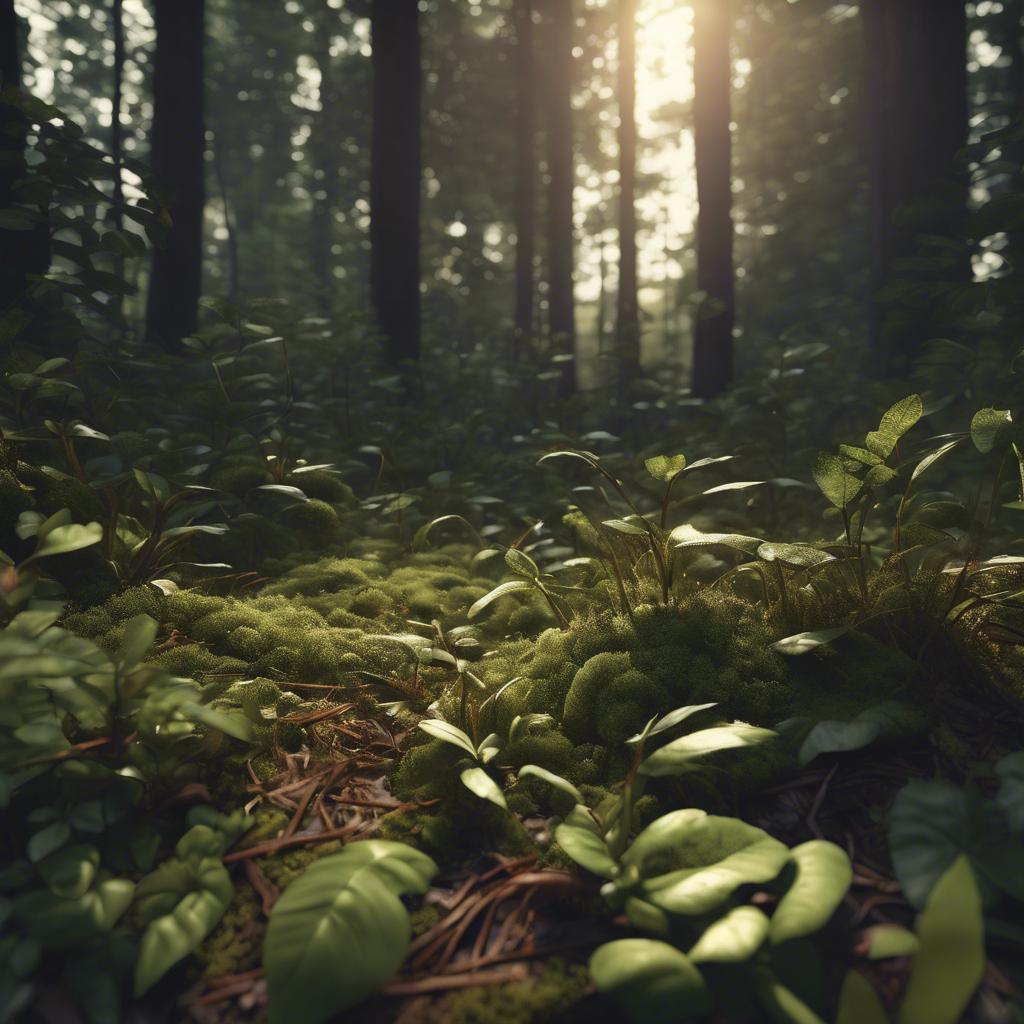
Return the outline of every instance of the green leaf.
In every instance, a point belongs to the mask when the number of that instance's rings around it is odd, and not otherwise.
[[[51,948],[70,948],[94,938],[97,934],[110,931],[131,905],[135,885],[126,879],[113,878],[100,883],[76,900],[59,897],[48,890],[33,890],[17,901],[16,911],[28,935]]]
[[[994,771],[1000,782],[1000,787],[995,800],[1004,813],[1011,829],[1019,833],[1024,833],[1024,750],[1004,757],[995,763]]]
[[[158,630],[158,623],[147,614],[138,614],[126,623],[123,639],[120,648],[117,653],[116,660],[122,670],[128,670],[136,666],[149,651],[152,646]]]
[[[782,654],[789,656],[801,656],[829,643],[850,631],[849,627],[837,627],[833,628],[802,632],[782,639],[772,644],[772,648]]]
[[[482,767],[471,767],[462,771],[460,777],[464,785],[477,796],[493,803],[502,808],[507,810],[507,804],[501,789]]]
[[[644,465],[651,477],[664,483],[668,483],[686,468],[687,463],[686,456],[681,454],[671,456],[661,455],[652,457],[645,460]]]
[[[756,551],[757,557],[765,561],[778,561],[793,567],[804,568],[810,568],[836,560],[834,556],[812,547],[805,545],[766,542],[760,545]]]
[[[969,861],[961,855],[935,886],[917,923],[917,934],[920,945],[898,1017],[899,1024],[955,1024],[961,1017],[984,973],[986,960],[981,899]]]
[[[103,527],[97,521],[87,524],[73,524],[57,527],[42,537],[36,551],[22,564],[27,564],[35,559],[73,552],[99,543],[103,537]]]
[[[754,555],[759,547],[764,543],[763,539],[746,535],[715,533],[703,533],[689,524],[685,524],[672,530],[670,538],[677,548],[691,548],[721,545],[742,551],[750,555]]]
[[[35,863],[47,858],[65,844],[71,836],[71,830],[65,822],[54,822],[33,835],[27,845],[27,853],[29,860]]]
[[[891,455],[901,437],[907,433],[920,419],[923,413],[923,403],[919,395],[915,394],[903,399],[891,407],[882,417],[878,430],[868,434],[865,442],[867,449],[885,460]]]
[[[855,718],[849,721],[825,720],[813,726],[801,746],[798,756],[801,765],[806,765],[823,753],[845,752],[863,749],[880,739],[890,739],[913,735],[921,730],[924,720],[920,710],[904,702],[888,701],[860,712]]]
[[[79,899],[90,889],[96,876],[100,860],[99,852],[95,847],[82,844],[75,844],[58,850],[38,863],[37,867],[41,876],[54,894],[66,899]]]
[[[562,823],[555,829],[555,839],[569,857],[581,866],[592,873],[608,879],[614,878],[618,873],[618,867],[611,855],[608,845],[602,837],[589,829],[578,825]]]
[[[270,1024],[321,1024],[367,997],[393,976],[404,960],[411,933],[408,915],[399,896],[425,893],[438,866],[427,856],[401,843],[367,839],[352,844],[339,853],[319,859],[286,889],[273,909],[263,948],[263,964],[267,974]]]
[[[783,896],[771,919],[771,938],[774,945],[817,932],[828,922],[848,890],[853,876],[852,866],[846,853],[835,844],[822,840],[813,840],[792,849],[790,855],[797,868],[795,880]]]
[[[656,777],[678,774],[688,769],[693,760],[721,750],[747,747],[757,745],[775,736],[773,731],[741,723],[702,730],[676,739],[647,757],[640,767],[640,774]]]
[[[693,915],[706,914],[721,905],[741,885],[766,883],[777,877],[789,859],[789,849],[762,830],[736,819],[709,815],[692,808],[667,814],[642,832],[623,857],[623,864],[638,870],[642,878],[648,873],[652,862],[657,865],[664,853],[669,852],[678,869],[646,880],[643,884],[643,899],[671,913]]]
[[[195,722],[247,743],[252,742],[254,725],[244,713],[224,710],[195,703],[188,703],[181,706],[181,712]]]
[[[592,956],[589,963],[590,973],[598,989],[613,996],[624,1009],[629,1019],[640,1024],[687,1019],[707,1013],[713,1008],[713,999],[699,972],[687,956],[671,945],[656,940],[636,938],[618,940],[601,946]]]
[[[509,548],[505,553],[505,563],[514,573],[532,580],[537,580],[540,576],[540,569],[534,560],[524,552],[516,548]]]
[[[572,797],[577,804],[584,804],[584,799],[577,788],[569,781],[539,766],[532,765],[526,765],[519,769],[518,776],[521,780],[524,777],[537,777]]]
[[[847,507],[861,491],[863,487],[862,481],[846,471],[843,459],[838,455],[823,453],[819,457],[813,471],[813,477],[822,493],[834,507],[841,510]]]
[[[693,963],[710,962],[746,962],[761,948],[769,932],[769,921],[765,914],[754,906],[739,906],[731,910],[708,927],[688,954]]]
[[[771,1020],[785,1024],[824,1024],[820,1017],[811,1010],[806,1004],[787,988],[766,968],[761,967],[755,970],[755,982],[757,995],[761,1004],[767,1011]]]
[[[464,731],[441,719],[424,719],[417,723],[418,727],[429,735],[435,738],[460,748],[470,754],[473,758],[477,760],[477,750],[471,739]]]
[[[864,937],[868,947],[868,959],[875,960],[916,955],[919,948],[919,942],[917,936],[907,929],[895,924],[882,924],[873,926],[865,931]]]
[[[227,870],[217,856],[200,859],[190,871],[190,879],[195,888],[184,895],[170,911],[150,922],[142,936],[134,979],[135,996],[143,995],[179,961],[193,952],[218,923],[230,905],[234,896],[234,886]]]
[[[534,589],[534,583],[525,579],[517,579],[501,583],[486,595],[475,602],[468,610],[467,617],[471,620],[492,603],[511,593]]]
[[[632,536],[640,536],[645,537],[649,535],[650,531],[649,527],[645,525],[641,525],[642,520],[638,521],[640,517],[632,517],[633,521],[626,519],[611,519],[602,522],[602,525],[616,532]]]
[[[627,744],[634,744],[666,731],[682,723],[695,714],[718,706],[717,701],[703,704],[687,706],[676,709],[653,722],[648,728],[626,740]]]
[[[940,459],[960,444],[960,438],[946,443],[930,453],[921,460],[916,466],[912,472],[911,477],[911,481],[915,480]]]
[[[882,1003],[870,982],[856,971],[847,971],[840,993],[836,1024],[889,1024],[889,1017]]]
[[[992,408],[985,408],[977,412],[972,419],[970,427],[971,438],[977,450],[983,454],[988,454],[993,450],[1001,433],[1012,421],[1010,410],[999,410]]]

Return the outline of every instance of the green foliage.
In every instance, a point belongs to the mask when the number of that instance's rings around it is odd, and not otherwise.
[[[314,1023],[328,1019],[365,998],[391,976],[401,964],[412,932],[407,914],[399,896],[423,893],[438,869],[429,857],[405,845],[379,840],[369,840],[352,845],[339,854],[319,860],[287,890],[275,906],[265,940],[263,957],[268,979],[271,1021],[303,1019]]]

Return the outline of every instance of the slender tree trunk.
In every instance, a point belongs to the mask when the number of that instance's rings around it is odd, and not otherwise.
[[[331,51],[332,29],[337,13],[328,8],[320,14],[314,58],[320,71],[320,107],[314,128],[313,151],[315,155],[315,172],[317,179],[313,185],[312,222],[311,226],[313,268],[318,288],[318,301],[322,312],[327,315],[333,311],[332,297],[335,289],[333,242],[335,217],[338,206],[338,166],[336,158],[337,148],[331,124],[332,113],[337,110],[338,99]]]
[[[6,308],[22,299],[26,291],[28,274],[45,274],[49,264],[49,242],[47,229],[43,226],[30,231],[0,229],[0,309]],[[26,128],[24,115],[17,107],[0,103],[0,210],[10,207],[16,198],[15,184],[25,176],[26,170],[24,155]],[[0,0],[0,89],[21,90],[21,23],[15,11],[14,0]]]
[[[154,110],[151,137],[151,159],[155,180],[165,195],[173,222],[163,246],[154,250],[147,305],[147,338],[166,349],[177,349],[182,338],[195,332],[198,324],[198,304],[202,286],[205,140],[204,119],[204,0],[155,0],[155,21],[157,38],[153,80]]]
[[[886,324],[886,311],[878,293],[891,278],[896,261],[914,252],[918,235],[956,235],[967,209],[967,181],[956,165],[956,155],[967,142],[968,114],[967,85],[967,24],[964,0],[863,0],[861,5],[867,51],[867,80],[870,127],[870,174],[872,247],[870,333],[876,364],[883,372],[895,369],[927,336],[931,319],[926,310],[909,326],[904,317],[901,325]],[[969,280],[969,259],[953,257],[943,280]],[[910,213],[907,217],[896,218],[900,209]]]
[[[536,132],[534,92],[533,21],[533,0],[515,0],[517,123],[515,213],[516,234],[515,275],[515,310],[516,352],[531,339],[533,326],[535,239],[535,211],[537,170],[535,136]]]
[[[420,279],[421,110],[421,46],[417,0],[374,0],[372,9],[373,111],[371,190],[371,292],[375,315],[391,361],[409,372],[419,363],[421,340]]]
[[[618,133],[619,165],[619,278],[616,326],[616,341],[620,364],[620,384],[624,384],[640,370],[640,339],[636,235],[637,223],[635,202],[637,133],[635,114],[636,92],[635,70],[636,52],[636,0],[618,0],[618,66],[619,122]]]
[[[113,0],[112,11],[114,54],[111,133],[111,153],[115,169],[114,188],[114,221],[117,231],[123,228],[123,207],[124,201],[123,178],[123,129],[121,123],[124,67],[125,61],[125,43],[123,19],[123,0]]]
[[[573,275],[574,263],[574,234],[573,211],[574,171],[572,101],[573,65],[573,0],[550,0],[550,45],[548,81],[548,117],[547,134],[549,179],[548,206],[549,329],[554,350],[562,357],[559,394],[565,398],[575,390],[575,320]]]
[[[696,318],[692,374],[692,391],[698,397],[711,397],[722,391],[733,379],[733,331],[735,316],[735,291],[733,257],[733,226],[731,210],[731,59],[730,55],[731,5],[727,0],[697,0],[694,7],[694,142],[699,209],[697,224],[697,284],[704,297]]]

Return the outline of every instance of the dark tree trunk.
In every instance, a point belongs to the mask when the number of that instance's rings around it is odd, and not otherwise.
[[[383,336],[390,360],[407,371],[419,362],[421,339],[420,280],[421,111],[421,51],[418,0],[374,0],[372,10],[373,112],[371,190],[371,294],[377,324]]]
[[[167,202],[172,220],[164,246],[154,249],[147,305],[147,336],[150,341],[171,350],[179,346],[182,338],[196,332],[202,281],[202,247],[205,198],[204,175],[205,136],[204,123],[204,0],[155,0],[156,48],[153,81],[154,110],[151,134],[151,159],[154,177]]]
[[[914,252],[919,236],[957,234],[967,208],[967,180],[957,167],[956,155],[967,142],[968,116],[967,83],[967,24],[964,0],[863,0],[861,5],[867,52],[867,83],[870,126],[870,173],[872,246],[870,332],[877,365],[883,372],[895,369],[927,336],[931,318],[925,310],[910,323],[902,316],[899,324],[887,323],[885,306],[879,299],[879,291],[891,279],[896,261]],[[951,257],[949,267],[931,276],[950,281],[970,279],[969,259]]]
[[[733,258],[733,225],[731,211],[731,59],[730,55],[731,5],[725,0],[698,0],[694,9],[694,141],[699,212],[697,222],[697,284],[704,297],[696,316],[691,388],[698,397],[711,397],[721,392],[731,381],[733,373],[733,331],[735,315],[735,288]]]
[[[534,68],[533,45],[533,0],[515,0],[517,122],[515,203],[516,243],[515,268],[515,325],[517,348],[531,339],[533,324],[534,288],[536,178],[537,172],[535,137]]]
[[[48,232],[44,226],[30,231],[0,229],[0,309],[6,308],[25,297],[28,274],[45,274],[49,264]],[[16,199],[16,183],[24,177],[26,169],[24,154],[26,130],[25,118],[19,108],[6,104],[0,104],[0,210],[10,207]],[[15,11],[14,0],[0,0],[0,90],[21,90],[21,23]]]
[[[113,0],[112,13],[114,53],[111,134],[111,154],[115,168],[114,189],[114,220],[117,231],[123,228],[123,211],[124,199],[122,166],[123,168],[123,132],[121,120],[125,50],[125,44],[123,18],[123,0]]]
[[[564,397],[575,391],[575,351],[573,190],[574,176],[572,99],[573,67],[573,0],[550,0],[550,50],[548,62],[547,137],[549,181],[548,204],[549,331],[555,351],[565,358],[560,367],[559,393]]]
[[[636,234],[637,223],[635,201],[637,133],[635,115],[636,92],[635,73],[636,47],[636,0],[619,0],[618,21],[618,70],[619,116],[618,140],[619,152],[619,280],[616,325],[616,341],[620,363],[620,383],[624,383],[637,374],[640,367],[640,342]]]
[[[312,223],[311,227],[312,259],[320,309],[325,315],[332,313],[332,299],[335,287],[333,243],[335,218],[338,206],[339,185],[336,138],[331,125],[331,115],[336,112],[339,101],[336,85],[336,76],[330,51],[334,20],[337,16],[333,9],[328,8],[320,14],[314,57],[320,72],[320,107],[314,128],[313,148],[317,180],[313,183]]]

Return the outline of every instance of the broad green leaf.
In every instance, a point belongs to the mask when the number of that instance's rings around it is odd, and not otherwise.
[[[653,478],[662,482],[668,483],[686,468],[687,463],[686,456],[681,454],[671,456],[661,455],[646,459],[644,463],[646,469]]]
[[[462,771],[460,777],[464,785],[477,796],[493,803],[502,808],[507,810],[507,804],[501,789],[482,767],[471,767]]]
[[[772,644],[772,648],[782,654],[790,656],[798,656],[803,655],[831,642],[850,631],[849,627],[838,627],[834,628],[802,632],[782,639]]]
[[[686,735],[669,743],[646,758],[640,767],[640,774],[657,777],[677,774],[688,769],[693,760],[721,750],[746,747],[757,745],[775,736],[773,731],[741,723],[735,723],[730,725],[711,728]]]
[[[889,1024],[889,1018],[884,1006],[870,982],[855,970],[847,971],[840,993],[836,1020],[836,1024]]]
[[[968,858],[961,855],[935,886],[918,920],[916,930],[920,945],[898,1017],[899,1024],[956,1024],[982,978],[986,962],[981,899]]]
[[[524,579],[515,579],[500,584],[487,594],[475,602],[468,611],[467,616],[470,620],[475,617],[488,606],[500,598],[512,593],[533,589],[534,585],[531,581]]]
[[[908,703],[890,701],[864,710],[850,721],[830,720],[822,721],[813,726],[801,745],[798,758],[803,766],[821,754],[860,750],[881,739],[891,739],[903,736],[909,737],[920,731],[924,723],[924,717],[918,709]]]
[[[99,852],[95,847],[82,844],[62,847],[37,864],[38,871],[54,895],[67,899],[79,899],[90,889],[96,876],[100,860]]]
[[[526,553],[516,548],[509,548],[505,554],[506,565],[514,572],[521,576],[536,580],[540,577],[540,569],[534,560]]]
[[[764,539],[745,535],[717,533],[703,533],[689,524],[685,524],[671,531],[670,538],[677,548],[693,548],[720,545],[742,551],[753,556],[762,543]]]
[[[68,553],[92,546],[100,542],[103,537],[103,528],[97,521],[87,524],[72,524],[58,527],[42,537],[37,550],[22,564],[26,564],[39,558]]]
[[[623,864],[637,870],[642,878],[648,874],[652,865],[660,865],[668,856],[678,869],[647,879],[643,885],[643,898],[670,913],[696,915],[708,913],[723,903],[741,885],[766,883],[777,877],[789,859],[788,847],[761,830],[737,819],[708,815],[693,808],[665,815],[642,832],[623,856]]]
[[[176,963],[193,952],[218,923],[230,905],[234,896],[234,886],[227,870],[218,858],[210,857],[198,862],[192,870],[191,879],[195,888],[183,896],[169,913],[164,914],[149,923],[142,937],[135,971],[134,992],[138,997],[146,992]]]
[[[569,781],[539,766],[531,765],[524,765],[518,772],[518,778],[529,777],[537,777],[572,797],[577,804],[585,804],[584,799],[577,788]]]
[[[752,906],[739,906],[731,910],[707,928],[688,954],[693,963],[710,962],[746,962],[761,948],[769,932],[769,920],[763,912]]]
[[[903,399],[891,407],[882,417],[878,430],[868,434],[865,442],[867,449],[886,460],[892,453],[901,437],[907,433],[920,419],[923,413],[923,404],[920,396],[915,394]]]
[[[624,1010],[631,1021],[641,1024],[689,1019],[708,1013],[713,1005],[713,999],[698,970],[684,954],[669,944],[655,940],[637,938],[618,940],[601,946],[590,959],[589,968],[595,984],[601,992],[612,995]]]
[[[453,745],[465,751],[476,760],[477,750],[470,737],[462,730],[441,719],[423,719],[418,723],[418,727],[432,737]]]
[[[853,876],[851,863],[845,852],[833,843],[821,840],[813,840],[791,849],[790,857],[796,866],[796,878],[783,896],[771,919],[771,940],[776,944],[809,935],[821,929],[830,919],[848,890]]]
[[[864,935],[868,948],[868,959],[875,960],[916,955],[919,948],[919,941],[916,935],[907,929],[895,924],[880,924],[867,929]]]
[[[823,452],[819,457],[813,471],[814,479],[822,493],[835,508],[844,510],[857,496],[863,488],[862,481],[846,471],[843,460],[840,456]]]
[[[367,839],[347,846],[342,852],[317,860],[285,890],[273,909],[263,948],[263,961],[268,983],[270,1024],[321,1024],[367,997],[393,976],[404,960],[411,933],[408,914],[399,896],[425,893],[438,866],[427,856],[401,843]]]
[[[766,542],[760,545],[756,551],[757,557],[765,561],[778,561],[794,567],[805,568],[811,568],[829,562],[836,561],[834,556],[810,546],[804,545]]]
[[[555,839],[558,844],[573,861],[592,873],[608,879],[614,878],[618,873],[618,868],[604,839],[589,828],[562,822],[555,830]]]
[[[972,419],[970,427],[971,438],[977,450],[983,454],[988,454],[993,450],[1001,433],[1012,421],[1010,410],[999,410],[992,408],[985,408],[977,412]]]

